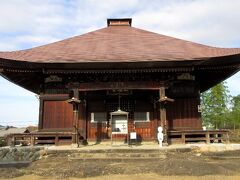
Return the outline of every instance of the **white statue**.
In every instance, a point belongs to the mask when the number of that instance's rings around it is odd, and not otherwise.
[[[158,132],[157,136],[159,144],[159,147],[162,147],[163,137],[163,131],[162,133],[163,129],[160,125],[158,128]]]

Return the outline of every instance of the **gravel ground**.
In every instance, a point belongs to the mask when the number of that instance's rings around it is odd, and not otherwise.
[[[151,157],[145,156],[139,156],[135,153],[133,158],[124,158],[124,152],[120,154],[106,154],[106,158],[98,153],[95,154],[90,152],[91,156],[82,154],[81,152],[65,151],[45,155],[39,160],[32,163],[29,167],[15,168],[0,168],[0,177],[4,179],[12,178],[21,179],[64,179],[68,178],[72,179],[76,178],[95,179],[135,179],[139,180],[144,179],[190,179],[194,178],[203,179],[223,179],[240,179],[240,150],[230,151],[211,152],[207,151],[199,151],[199,149],[195,149],[190,151],[169,151],[167,150],[163,151],[155,157],[155,155]]]

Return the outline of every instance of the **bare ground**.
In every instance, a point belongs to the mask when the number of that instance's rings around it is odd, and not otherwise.
[[[30,166],[21,168],[0,168],[0,177],[4,179],[12,178],[21,179],[63,179],[68,178],[73,179],[77,178],[96,179],[107,179],[111,180],[120,179],[134,179],[138,180],[147,179],[197,179],[240,179],[240,150],[235,151],[219,152],[207,152],[203,153],[195,151],[187,152],[163,152],[161,156],[155,159],[153,158],[141,158],[125,159],[117,158],[119,159],[90,158],[84,159],[65,152],[63,153],[52,154],[45,156],[40,160],[33,162]]]

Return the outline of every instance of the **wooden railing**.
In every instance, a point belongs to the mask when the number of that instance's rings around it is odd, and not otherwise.
[[[184,144],[192,142],[204,142],[208,144],[213,143],[229,143],[229,131],[227,130],[185,130],[181,131],[168,131],[168,139],[170,144],[174,144],[179,143]]]
[[[73,143],[72,141],[74,138],[75,134],[71,132],[36,132],[32,133],[12,134],[10,134],[7,139],[7,144],[10,145],[14,146],[19,144],[26,145],[33,145],[31,146],[44,144],[63,145],[69,145]],[[225,130],[205,130],[207,131],[201,130],[184,130],[182,131],[168,131],[168,143],[171,144],[184,144],[194,142],[204,142],[208,144],[213,143],[229,143],[229,131]]]
[[[19,144],[26,145],[32,145],[32,146],[36,145],[45,144],[64,145],[68,145],[72,143],[72,141],[74,134],[71,132],[37,132],[33,133],[26,133],[12,134],[8,135],[7,140],[8,143],[6,144],[14,146]]]

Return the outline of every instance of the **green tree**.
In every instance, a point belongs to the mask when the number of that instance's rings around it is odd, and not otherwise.
[[[229,112],[230,116],[230,119],[232,123],[234,129],[239,128],[240,128],[240,95],[233,97],[231,101],[232,109],[230,113]]]
[[[201,99],[202,107],[202,114],[203,124],[208,127],[213,127],[216,129],[221,128],[225,128],[228,121],[228,117],[227,115],[229,110],[228,109],[227,105],[229,100],[229,97],[228,92],[229,94],[228,88],[225,82],[223,82],[218,84],[212,88],[202,93]]]

